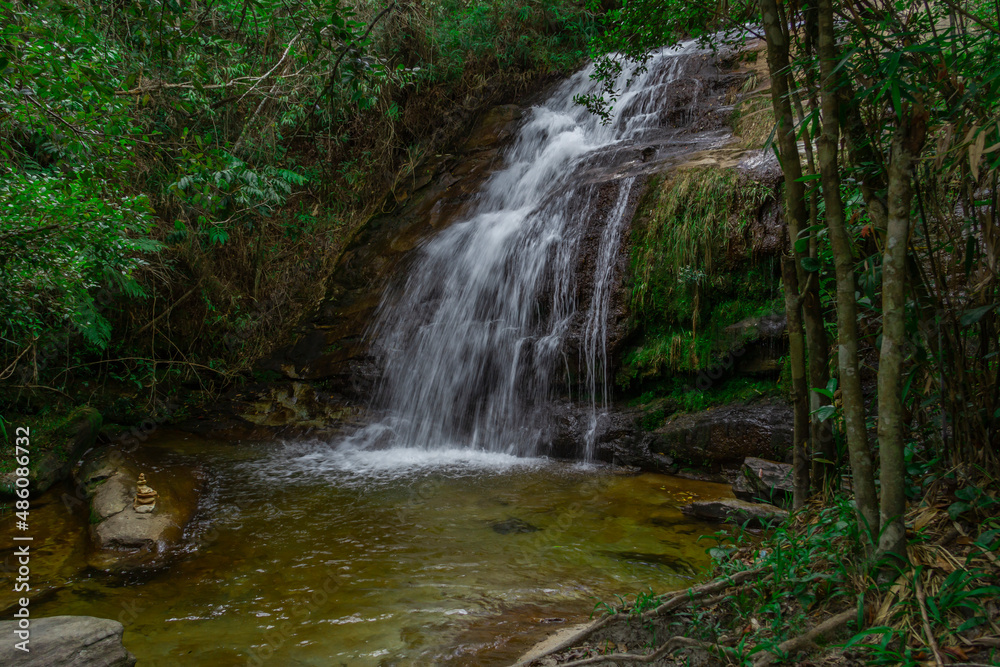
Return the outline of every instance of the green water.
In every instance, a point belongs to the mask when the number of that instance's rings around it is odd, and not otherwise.
[[[677,508],[694,498],[729,496],[728,487],[657,475],[622,476],[609,469],[542,460],[525,461],[504,456],[449,453],[331,451],[331,445],[234,444],[198,440],[184,434],[164,433],[135,456],[152,482],[176,475],[199,475],[203,490],[197,515],[186,533],[185,543],[166,568],[124,576],[86,569],[86,515],[69,513],[50,492],[33,511],[37,551],[35,615],[80,614],[119,619],[126,624],[125,642],[143,667],[166,665],[505,665],[536,640],[566,623],[585,621],[597,601],[646,590],[679,588],[698,578],[712,540],[697,540],[718,527],[686,519]],[[528,531],[500,534],[494,525]],[[5,516],[4,533],[13,529]]]

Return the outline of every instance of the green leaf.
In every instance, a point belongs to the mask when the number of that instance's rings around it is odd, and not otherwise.
[[[977,616],[967,620],[958,627],[957,633],[963,633],[987,622],[986,616]]]
[[[972,509],[971,504],[964,502],[954,502],[948,509],[948,513],[952,520],[956,520],[961,514]]]
[[[211,243],[219,245],[224,245],[229,238],[229,234],[223,228],[216,226],[212,226],[207,230],[207,234]]]
[[[844,644],[844,648],[848,648],[858,643],[868,636],[875,634],[883,635],[888,634],[891,636],[895,634],[896,630],[891,627],[885,626],[881,626],[877,627],[869,628],[857,634]]]
[[[817,417],[821,421],[826,421],[832,417],[836,412],[836,408],[830,404],[826,406],[822,406],[813,412]]]
[[[964,312],[960,320],[961,327],[967,327],[977,323],[989,312],[998,306],[1000,302],[989,305],[969,310]]]
[[[810,257],[804,257],[801,261],[801,265],[804,270],[808,272],[818,272],[821,268],[821,264],[817,259]]]
[[[988,548],[991,546],[994,540],[1000,537],[1000,529],[993,529],[982,533],[977,539],[975,544]]]

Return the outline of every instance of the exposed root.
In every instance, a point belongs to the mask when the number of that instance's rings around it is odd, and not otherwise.
[[[933,653],[937,667],[942,667],[943,663],[940,650],[930,624],[926,607],[926,600],[921,582],[919,572],[915,578],[915,590],[925,634],[927,638],[928,644]]]
[[[591,623],[544,652],[537,655],[526,661],[520,661],[511,667],[521,667],[528,665],[548,656],[572,647],[582,642],[595,632],[609,623],[616,617],[613,615],[609,615]]]
[[[783,656],[808,647],[818,638],[831,633],[846,625],[849,621],[857,616],[857,610],[852,608],[838,614],[821,623],[802,635],[797,636],[782,643],[777,647],[774,653],[768,652],[758,657],[754,663],[754,667],[767,667]]]
[[[655,608],[641,615],[644,620],[657,616],[694,601],[706,595],[722,591],[762,574],[763,569],[756,569],[740,572],[730,577],[713,581],[703,585],[690,588],[664,602]]]
[[[606,662],[623,662],[650,663],[669,652],[682,648],[697,648],[716,653],[733,653],[732,649],[714,644],[680,636],[675,636],[663,644],[653,652],[649,654],[616,653],[577,660],[566,663],[561,667],[574,667],[586,665],[594,665]]]
[[[643,620],[657,616],[702,598],[707,595],[725,590],[761,574],[763,569],[742,571],[732,576],[720,579],[687,589],[642,615]],[[591,623],[544,652],[534,656],[530,660],[517,662],[513,667],[522,667],[579,644],[617,617],[609,614],[601,619]],[[674,637],[664,644],[653,653],[648,655],[626,654],[614,654],[613,658],[617,660],[648,662],[668,651],[682,647],[696,647],[719,652],[725,648],[683,637]],[[586,661],[597,659],[597,663],[606,658],[601,656],[568,663],[566,665],[575,665],[598,664]],[[717,597],[710,602],[720,601]]]

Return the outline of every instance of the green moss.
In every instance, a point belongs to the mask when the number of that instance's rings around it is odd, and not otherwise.
[[[652,184],[642,204],[633,233],[631,252],[632,291],[631,296],[633,344],[625,353],[616,381],[624,388],[644,383],[667,374],[699,372],[720,363],[726,354],[746,341],[726,327],[747,319],[782,310],[777,265],[769,258],[753,258],[747,232],[765,202],[775,195],[770,187],[750,179],[733,169],[685,169]]]
[[[705,390],[687,386],[675,390],[671,397],[678,405],[678,411],[685,412],[693,412],[741,401],[748,401],[764,397],[777,396],[780,392],[778,386],[770,379],[743,377],[733,377]]]
[[[66,412],[58,410],[47,410],[20,422],[7,427],[9,442],[13,443],[14,429],[19,426],[26,426],[30,428],[29,443],[29,469],[34,471],[48,454],[54,454],[61,463],[67,462],[77,434],[78,424],[82,418],[90,419],[95,430],[100,428],[101,422],[100,414],[86,406],[80,406]],[[0,458],[0,473],[12,472],[17,465],[13,455]]]
[[[632,297],[633,307],[639,310],[677,304],[684,308],[697,308],[697,286],[720,276],[720,271],[735,258],[729,255],[746,256],[748,248],[739,242],[765,200],[772,196],[771,188],[747,178],[734,169],[701,168],[676,171],[666,180],[651,187],[644,203],[644,224],[636,227],[632,249],[632,267],[635,280]]]
[[[278,381],[282,378],[281,374],[272,370],[262,370],[254,369],[252,373],[254,380],[258,382],[265,383]]]

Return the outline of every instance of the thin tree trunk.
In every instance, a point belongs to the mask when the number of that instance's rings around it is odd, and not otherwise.
[[[808,218],[805,200],[800,157],[794,131],[794,118],[789,95],[789,74],[788,41],[783,29],[776,0],[760,0],[766,39],[772,103],[777,125],[776,135],[785,188],[785,217],[789,235],[790,271],[782,264],[783,283],[786,293],[786,314],[791,350],[797,347],[800,352],[791,354],[793,385],[794,427],[793,458],[796,463],[794,504],[800,507],[808,494],[809,454],[808,442],[809,423],[805,357],[805,342],[802,335],[801,299],[798,291],[799,277],[801,273],[800,256],[795,250],[795,243]]]
[[[811,456],[812,466],[811,477],[814,491],[820,491],[829,484],[836,465],[836,451],[831,420],[820,420],[816,413],[820,408],[830,404],[830,399],[826,396],[810,389],[825,388],[829,381],[829,344],[824,324],[819,292],[819,280],[807,281],[803,304],[803,315],[808,345],[809,400]]]
[[[906,560],[906,546],[904,516],[906,507],[904,446],[905,424],[902,397],[902,368],[905,356],[906,264],[913,190],[911,181],[914,159],[922,144],[926,120],[921,111],[900,121],[894,135],[889,172],[886,242],[882,265],[883,283],[882,295],[883,327],[878,376],[878,433],[881,464],[881,495],[880,514],[882,530],[879,541],[879,552]]]
[[[829,379],[829,346],[820,299],[819,281],[809,279],[802,288],[802,311],[808,351],[809,439],[811,446],[810,456],[812,463],[811,476],[813,491],[822,491],[830,481],[834,467],[836,454],[831,421],[818,419],[817,411],[831,402],[826,396],[812,389],[827,387]],[[815,229],[818,219],[818,187],[814,186],[809,192],[808,226],[809,258],[818,259],[818,235]],[[815,40],[812,36],[816,29],[815,20],[815,6],[805,8],[806,22],[806,47],[810,54]],[[808,176],[813,177],[817,172],[811,136],[806,135],[804,143]],[[799,124],[805,123],[806,117],[801,94],[796,89],[794,98]],[[806,91],[814,90],[813,69],[809,67],[806,72]],[[814,108],[819,106],[813,93],[809,91],[809,103]]]
[[[820,59],[822,122],[823,131],[819,142],[818,153],[828,229],[836,268],[838,337],[838,363],[847,441],[853,477],[853,484],[862,532],[870,532],[873,540],[879,533],[879,517],[871,454],[869,450],[865,421],[865,411],[859,372],[857,312],[855,297],[854,259],[845,221],[840,189],[838,158],[840,110],[834,75],[837,59],[833,20],[832,0],[819,0],[818,13],[818,48]]]
[[[805,342],[803,331],[801,300],[798,296],[799,289],[794,257],[786,256],[782,258],[782,276],[785,293],[785,300],[790,359],[791,363],[793,411],[794,416],[793,431],[793,509],[800,509],[808,498],[810,482],[808,453],[804,445],[808,441],[809,419],[808,390],[806,377]]]

